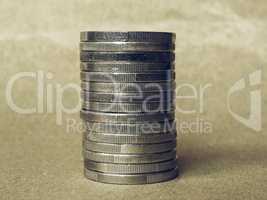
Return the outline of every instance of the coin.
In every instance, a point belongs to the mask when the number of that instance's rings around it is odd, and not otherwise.
[[[112,62],[81,62],[80,64],[80,68],[82,71],[95,72],[116,72],[135,73],[142,73],[152,71],[157,71],[174,70],[174,63],[171,63],[168,61],[164,63],[164,62],[145,63],[139,62],[116,62],[110,61]]]
[[[160,143],[175,140],[176,138],[176,133],[174,132],[165,133],[157,134],[152,133],[152,134],[137,135],[123,134],[119,134],[101,133],[95,132],[89,131],[91,132],[86,131],[88,132],[84,132],[84,138],[88,140],[102,143],[121,144],[141,144]]]
[[[81,72],[80,75],[82,81],[101,82],[107,82],[111,83],[120,82],[135,82],[133,83],[140,82],[154,82],[152,81],[163,82],[170,81],[174,80],[175,76],[175,72],[169,71],[165,70],[167,71],[162,72],[158,72],[152,71],[148,73],[118,73],[90,72]]]
[[[177,161],[175,160],[165,161],[158,163],[137,164],[124,164],[104,163],[96,162],[89,160],[85,160],[84,162],[85,168],[96,171],[100,172],[116,174],[136,174],[149,173],[165,171],[173,169],[177,167]]]
[[[171,51],[175,49],[175,45],[171,42],[167,43],[149,42],[81,42],[80,45],[80,50],[83,51],[149,51],[147,52],[154,51]]]
[[[83,61],[127,61],[146,62],[158,62],[162,63],[167,62],[171,63],[174,59],[174,53],[170,52],[95,52],[84,51],[80,52],[80,60]]]
[[[133,42],[154,42],[167,43],[174,42],[175,40],[175,33],[159,32],[106,32],[86,31],[82,31],[80,35],[80,40],[83,41],[90,41],[94,42],[99,41],[97,42],[104,41],[114,41]]]
[[[81,98],[85,101],[107,102],[113,103],[117,102],[122,103],[120,102],[131,103],[139,103],[148,104],[152,102],[159,102],[163,104],[170,103],[174,102],[173,101],[174,95],[172,91],[168,91],[164,92],[160,91],[161,92],[149,92],[145,93],[141,91],[137,93],[109,93],[93,92],[81,91]]]
[[[101,143],[88,140],[83,140],[84,149],[97,152],[116,154],[138,154],[151,153],[155,153],[164,152],[172,150],[177,147],[176,146],[176,140],[171,141],[162,143],[152,144],[115,144]]]
[[[159,91],[166,92],[170,92],[175,89],[175,83],[174,81],[160,82],[137,83],[108,83],[90,82],[82,81],[81,84],[81,89],[87,91],[93,92],[114,93],[136,93],[140,92],[140,91],[145,93],[148,92],[161,92]]]
[[[83,158],[98,162],[111,163],[127,164],[132,163],[130,164],[147,163],[153,163],[176,159],[176,149],[169,151],[161,153],[141,154],[117,154],[103,153],[85,150],[83,152]]]
[[[153,173],[129,175],[117,174],[104,173],[98,172],[84,168],[84,173],[85,177],[89,179],[94,181],[106,183],[121,184],[135,185],[136,184],[148,184],[161,182],[170,180],[176,178],[178,175],[178,169],[176,168],[168,171],[162,172]]]
[[[166,120],[173,120],[174,118],[174,112],[166,112],[140,113],[136,114],[120,113],[110,113],[98,112],[81,110],[81,118],[85,120],[86,121],[100,122],[113,123],[135,123],[154,122],[162,122]]]
[[[85,110],[97,111],[102,112],[108,112],[127,113],[131,113],[150,112],[173,111],[175,108],[174,103],[167,103],[165,104],[161,102],[152,102],[144,104],[142,103],[110,103],[100,102],[84,101],[82,104],[82,108]]]
[[[110,123],[104,123],[94,122],[84,121],[84,124],[87,131],[91,131],[96,132],[103,133],[122,134],[141,135],[154,133],[155,134],[161,133],[172,132],[176,130],[176,125],[175,121],[172,121],[166,120],[162,122],[135,123],[129,124],[116,123],[118,124]]]

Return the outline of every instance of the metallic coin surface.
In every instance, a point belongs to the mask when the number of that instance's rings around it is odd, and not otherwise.
[[[92,180],[106,183],[127,184],[142,184],[153,183],[170,180],[178,176],[176,148],[177,136],[175,118],[175,42],[175,34],[168,32],[115,32],[85,31],[80,33],[80,70],[82,107],[80,112],[80,116],[83,122],[83,138],[84,173],[87,178]]]
[[[81,62],[80,64],[80,68],[82,71],[95,72],[121,72],[130,73],[142,73],[152,71],[157,71],[174,70],[174,63],[170,63],[169,61],[164,63],[158,62],[154,63],[130,62],[116,62],[113,61],[109,62]]]
[[[85,120],[86,121],[98,122],[115,123],[135,123],[154,122],[163,122],[166,120],[173,120],[174,118],[174,112],[164,112],[158,113],[160,112],[152,113],[140,113],[136,114],[120,113],[108,113],[89,111],[81,110],[81,118]]]
[[[170,52],[95,52],[83,51],[81,52],[80,53],[80,60],[83,61],[97,61],[95,62],[102,61],[126,61],[145,62],[158,62],[162,63],[167,62],[172,63],[175,57],[174,53]]]
[[[96,162],[89,160],[85,160],[84,162],[85,168],[96,171],[100,172],[116,174],[138,174],[147,173],[160,172],[169,170],[174,169],[177,167],[177,161],[175,160],[165,161],[158,163],[138,164],[122,164],[104,163]]]
[[[175,121],[172,121],[166,120],[162,122],[144,123],[136,123],[128,124],[116,123],[118,124],[110,123],[104,123],[94,122],[84,121],[85,129],[85,130],[90,131],[102,133],[123,134],[138,135],[153,134],[151,133],[156,134],[176,131],[176,125]]]
[[[97,111],[102,112],[108,112],[127,113],[132,113],[149,112],[153,112],[170,111],[174,111],[175,108],[174,103],[168,103],[164,104],[160,102],[152,102],[144,104],[142,103],[110,103],[100,102],[84,101],[82,104],[82,108],[85,110]]]
[[[86,131],[88,132],[84,132],[84,139],[86,139],[92,141],[103,143],[120,144],[144,144],[157,143],[161,143],[171,141],[176,139],[176,134],[175,132],[156,134],[148,134],[140,135],[120,134],[115,134],[105,133],[91,132]]]
[[[177,168],[167,171],[163,172],[151,173],[144,174],[130,175],[114,174],[97,172],[92,170],[89,170],[85,168],[84,173],[85,177],[89,179],[94,181],[106,183],[121,184],[135,185],[138,184],[148,184],[161,182],[171,180],[177,177],[178,175],[178,170]]]
[[[171,141],[162,143],[154,144],[115,144],[101,143],[87,140],[83,140],[84,149],[97,152],[116,154],[138,154],[157,153],[164,152],[172,150],[176,148],[176,140]]]
[[[115,102],[136,103],[148,104],[152,102],[159,102],[163,104],[169,103],[173,103],[173,101],[174,95],[172,91],[160,92],[149,92],[145,93],[141,91],[137,93],[109,93],[93,92],[81,91],[81,98],[85,101],[106,102],[115,103]]]
[[[83,158],[91,160],[97,162],[111,163],[128,164],[148,163],[154,163],[159,162],[176,159],[176,149],[173,150],[161,153],[143,154],[117,154],[103,153],[85,150],[83,152]]]
[[[81,42],[80,45],[80,50],[83,51],[150,51],[171,51],[175,49],[175,45],[171,42],[167,43],[149,42]]]
[[[170,92],[170,91],[175,89],[175,82],[173,81],[162,82],[134,83],[108,83],[90,82],[82,81],[81,84],[81,89],[85,91],[95,92],[112,93],[139,93],[140,91],[145,93],[148,92],[161,92],[159,91],[166,92]]]
[[[113,73],[107,72],[109,73],[99,72],[81,72],[80,75],[82,81],[101,82],[107,82],[111,83],[122,82],[134,83],[139,82],[154,82],[152,81],[160,82],[173,81],[175,77],[175,72],[165,70],[167,71],[163,72],[158,72],[152,71],[149,73]]]
[[[133,42],[154,42],[167,43],[174,42],[175,40],[175,33],[161,32],[104,32],[88,31],[84,31],[80,33],[80,40],[83,41],[89,41],[96,42],[105,41],[105,42],[110,41],[114,41]]]

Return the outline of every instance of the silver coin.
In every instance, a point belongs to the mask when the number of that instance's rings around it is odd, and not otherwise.
[[[154,133],[155,134],[170,132],[172,132],[176,131],[176,125],[175,121],[172,121],[166,120],[162,122],[144,123],[139,123],[125,124],[117,123],[119,124],[109,123],[90,122],[86,121],[84,122],[85,128],[85,130],[90,131],[102,133],[122,134],[141,135]]]
[[[135,185],[138,184],[148,184],[161,182],[171,180],[177,177],[178,175],[178,168],[163,172],[152,173],[133,175],[112,174],[98,172],[91,170],[89,170],[85,168],[84,173],[85,177],[91,180],[104,183],[121,184]]]
[[[127,113],[131,113],[150,112],[155,112],[170,111],[174,111],[175,107],[174,103],[168,103],[164,104],[161,102],[151,102],[146,104],[140,103],[110,103],[100,102],[84,101],[82,104],[82,109],[87,110],[103,112],[108,112]]]
[[[171,141],[176,139],[176,132],[163,133],[159,134],[153,134],[155,133],[140,135],[118,134],[102,133],[101,133],[89,131],[85,131],[87,132],[84,132],[84,139],[86,139],[92,141],[103,143],[120,144],[142,144],[161,143]]]
[[[175,54],[171,52],[95,52],[84,51],[80,52],[80,60],[83,61],[97,61],[95,62],[102,61],[125,61],[144,62],[158,62],[162,63],[167,62],[171,63],[174,59],[175,58]]]
[[[88,140],[83,140],[83,144],[85,149],[88,150],[98,152],[116,154],[140,154],[157,153],[164,152],[172,150],[176,148],[176,140],[171,141],[162,143],[154,144],[117,144],[101,143]]]
[[[174,81],[160,82],[140,83],[106,83],[92,82],[88,82],[82,81],[81,84],[81,89],[87,91],[93,92],[114,93],[137,93],[141,91],[144,92],[161,92],[159,91],[166,92],[170,92],[171,90],[175,90],[175,83]]]
[[[150,63],[130,62],[116,62],[110,61],[112,62],[81,62],[80,64],[80,68],[82,71],[95,72],[113,72],[138,73],[142,73],[152,71],[157,71],[159,72],[167,70],[173,70],[174,72],[174,63],[170,63],[169,61],[164,63],[158,62],[160,63]]]
[[[134,83],[139,82],[154,82],[154,81],[158,82],[162,82],[171,81],[175,79],[175,72],[169,71],[165,70],[167,71],[162,72],[158,72],[152,71],[148,73],[113,73],[107,72],[109,73],[101,72],[81,72],[80,75],[82,81],[101,82],[115,83],[118,82],[125,82],[130,83],[130,82]]]
[[[175,47],[174,43],[170,42],[171,43],[166,43],[146,42],[81,42],[80,45],[80,50],[83,51],[171,51],[175,49]]]
[[[106,163],[102,163],[96,162],[89,160],[85,160],[84,162],[85,168],[96,171],[105,173],[120,174],[140,174],[147,173],[160,172],[169,170],[173,169],[177,167],[177,161],[175,160],[165,161],[158,163],[138,164],[122,164]]]
[[[111,41],[135,42],[154,42],[167,43],[174,42],[175,40],[175,33],[163,32],[109,32],[89,31],[84,31],[80,33],[80,40],[83,41],[99,42],[104,41],[104,42]]]
[[[98,122],[115,123],[135,123],[154,122],[163,122],[166,120],[173,120],[174,118],[174,112],[164,112],[158,113],[160,112],[152,113],[140,113],[136,114],[120,113],[108,113],[89,111],[81,110],[81,118],[85,120],[86,121]]]
[[[153,163],[176,159],[176,151],[175,149],[170,151],[161,153],[143,154],[116,154],[103,153],[91,151],[84,150],[83,153],[83,158],[98,162],[111,163],[127,164],[132,163],[130,164],[147,163]]]
[[[174,100],[174,93],[173,91],[157,92],[149,92],[145,93],[141,91],[137,93],[109,93],[93,92],[81,91],[81,97],[84,101],[105,102],[116,103],[114,102],[121,103],[123,102],[128,103],[137,103],[148,104],[152,102],[159,102],[163,104],[172,103]]]

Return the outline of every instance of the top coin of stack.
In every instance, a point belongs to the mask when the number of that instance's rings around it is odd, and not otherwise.
[[[175,34],[163,32],[81,32],[80,52],[81,68],[82,106],[81,117],[86,125],[86,130],[83,136],[83,147],[85,171],[85,176],[90,179],[101,182],[123,184],[139,184],[160,182],[175,178],[178,173],[176,162],[176,137],[174,112],[175,108],[174,99],[175,78],[174,65]],[[154,130],[156,124],[161,130]]]

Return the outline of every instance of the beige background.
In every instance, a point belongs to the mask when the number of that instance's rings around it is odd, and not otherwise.
[[[1,118],[0,131],[1,135],[0,146],[0,199],[28,199],[88,199],[92,200],[101,199],[194,199],[198,200],[207,199],[267,199],[267,167],[266,100],[264,96],[266,92],[263,87],[265,82],[267,55],[267,2],[263,0],[226,0],[222,1],[208,0],[144,1],[114,0],[76,1],[50,0],[42,1],[32,0],[20,1],[0,0],[0,57],[2,73],[0,79]],[[86,180],[82,175],[81,133],[66,133],[66,119],[71,118],[79,119],[78,113],[72,115],[64,114],[63,126],[56,125],[56,112],[50,113],[23,115],[16,113],[9,108],[5,99],[5,90],[8,80],[18,72],[42,70],[53,73],[53,79],[48,81],[51,85],[73,83],[79,84],[79,54],[78,47],[80,30],[121,30],[172,31],[177,33],[176,64],[177,84],[190,83],[197,87],[209,83],[213,86],[207,90],[204,103],[205,108],[203,113],[188,115],[177,113],[178,120],[194,120],[197,116],[212,123],[212,132],[205,134],[190,132],[179,137],[178,144],[180,159],[181,174],[179,178],[170,182],[143,186],[121,186],[96,183]],[[263,80],[262,86],[263,128],[260,132],[253,131],[235,120],[227,110],[226,99],[228,89],[238,80],[257,70],[262,68]],[[18,105],[28,107],[36,104],[36,81],[28,79],[17,83],[12,93]],[[249,89],[232,98],[232,105],[235,111],[245,116],[249,116]],[[73,92],[67,92],[64,96],[64,105],[71,107],[77,103],[77,95]],[[185,101],[178,104],[190,108],[198,105],[194,102]]]

